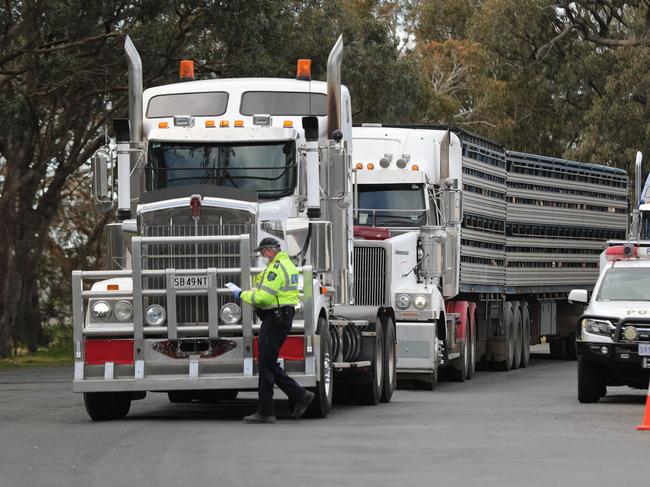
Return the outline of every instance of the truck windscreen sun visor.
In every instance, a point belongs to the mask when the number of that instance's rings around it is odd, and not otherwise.
[[[151,142],[149,146],[148,163],[146,169],[146,183],[148,191],[194,184],[210,185],[235,188],[256,192],[259,198],[278,198],[292,194],[296,184],[296,161],[294,140],[274,143],[256,143],[208,144]]]
[[[159,118],[172,117],[180,114],[194,116],[218,116],[222,115],[226,112],[228,100],[228,93],[224,92],[202,92],[200,93],[189,93],[158,95],[151,98],[148,104],[146,115],[147,118]]]
[[[326,95],[318,93],[282,92],[252,92],[247,92],[242,95],[240,111],[242,115],[267,114],[271,115],[298,116],[304,116],[308,115],[317,116],[326,116]]]

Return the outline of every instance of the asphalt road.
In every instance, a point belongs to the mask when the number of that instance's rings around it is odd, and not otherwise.
[[[71,393],[71,368],[0,370],[0,487],[65,486],[285,486],[422,486],[426,485],[491,486],[595,486],[631,484],[644,486],[650,450],[650,433],[635,430],[643,415],[646,393],[625,388],[609,388],[608,396],[596,405],[580,405],[576,398],[576,363],[552,361],[542,356],[534,356],[528,369],[506,372],[480,372],[468,383],[441,383],[435,391],[398,390],[391,403],[377,406],[337,406],[327,419],[291,421],[286,401],[279,402],[277,425],[244,425],[240,420],[255,409],[254,394],[224,405],[170,404],[164,394],[149,394],[145,400],[134,402],[126,420],[93,424],[85,413],[81,396]]]

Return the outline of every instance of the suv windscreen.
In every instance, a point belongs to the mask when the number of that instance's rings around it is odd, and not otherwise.
[[[294,141],[273,143],[244,144],[240,143],[216,144],[150,142],[146,170],[146,182],[147,190],[156,190],[171,187],[193,184],[205,184],[238,188],[257,192],[259,198],[264,199],[278,198],[292,194],[296,184],[296,162]]]
[[[424,200],[424,191],[422,186],[417,184],[397,184],[395,185],[359,185],[358,190],[358,209],[355,219],[355,224],[365,226],[406,227],[414,227],[426,225],[426,208]]]
[[[650,301],[650,273],[648,268],[617,268],[615,267],[608,270],[603,277],[596,300],[600,301]]]

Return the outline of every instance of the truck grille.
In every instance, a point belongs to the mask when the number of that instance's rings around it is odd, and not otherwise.
[[[386,253],[384,248],[378,247],[367,247],[355,246],[354,251],[354,299],[356,305],[383,306],[387,304],[386,299]]]
[[[149,270],[163,270],[169,268],[179,269],[236,268],[240,267],[240,242],[209,244],[148,244],[142,246],[142,268]],[[145,226],[145,236],[150,237],[181,236],[205,236],[238,235],[249,233],[250,229],[249,224],[222,224],[218,225],[197,225]],[[208,320],[207,296],[177,296],[177,323],[181,326],[186,325],[207,324]],[[164,277],[143,278],[143,289],[165,289],[166,282]],[[224,287],[225,282],[233,282],[241,286],[239,274],[219,274],[217,278],[217,287]],[[165,297],[146,297],[145,308],[154,303],[166,306]],[[226,302],[236,302],[230,295],[219,295],[218,300],[219,310]]]

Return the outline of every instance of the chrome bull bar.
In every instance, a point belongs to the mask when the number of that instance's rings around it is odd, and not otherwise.
[[[183,334],[206,337],[212,340],[220,339],[220,329],[241,334],[242,372],[244,377],[253,377],[253,310],[249,305],[242,306],[241,325],[219,324],[219,313],[217,297],[221,294],[232,293],[228,288],[216,288],[218,274],[240,274],[242,290],[250,289],[251,277],[264,269],[250,267],[251,255],[250,235],[245,234],[240,236],[148,237],[132,237],[132,270],[90,271],[72,271],[73,328],[75,347],[75,382],[84,380],[85,361],[84,338],[90,337],[133,336],[134,379],[145,379],[145,335],[166,336],[171,342],[179,339],[179,331]],[[142,246],[149,244],[209,244],[238,241],[240,250],[240,267],[225,268],[148,270],[141,267]],[[133,322],[117,326],[113,332],[108,324],[103,331],[87,327],[85,321],[89,300],[99,298],[133,298]],[[304,325],[301,330],[304,334],[305,374],[314,375],[315,364],[314,360],[315,340],[313,273],[311,266],[297,268],[303,275],[304,315]],[[176,297],[184,295],[195,296],[208,296],[208,325],[178,326],[175,309]],[[144,298],[150,296],[166,296],[167,325],[154,327],[144,326]],[[97,291],[85,290],[84,282],[111,278],[132,278],[132,290]],[[174,289],[174,277],[184,275],[208,275],[208,287],[200,289]],[[152,276],[165,277],[166,289],[143,289],[143,279]],[[146,382],[156,379],[150,376]]]

